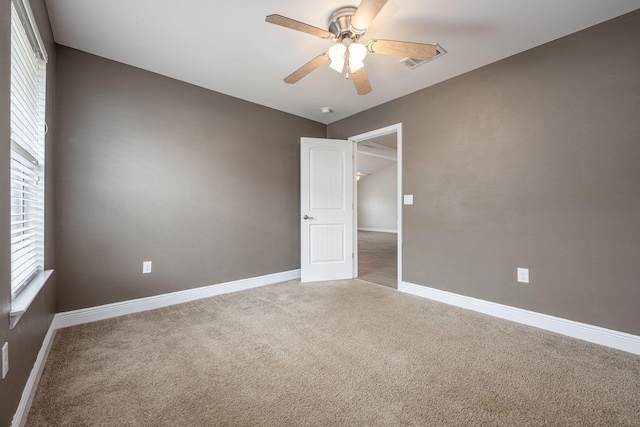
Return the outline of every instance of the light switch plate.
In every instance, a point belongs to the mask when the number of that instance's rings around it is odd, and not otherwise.
[[[517,281],[521,283],[529,283],[529,269],[527,268],[517,268]]]
[[[407,205],[413,205],[413,195],[404,195],[404,204]]]
[[[143,274],[151,273],[152,267],[152,262],[150,261],[146,261],[144,262],[143,263]]]

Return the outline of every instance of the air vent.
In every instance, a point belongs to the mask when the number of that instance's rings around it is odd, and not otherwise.
[[[430,61],[420,59],[412,58],[404,58],[400,61],[403,65],[409,69],[414,69],[441,56],[445,55],[448,52],[442,48],[439,44],[436,44],[436,54]]]

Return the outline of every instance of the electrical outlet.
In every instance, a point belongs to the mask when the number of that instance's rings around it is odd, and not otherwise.
[[[143,274],[151,273],[152,269],[152,261],[147,261],[143,262]]]
[[[517,268],[517,281],[521,283],[529,283],[529,269],[527,268]]]
[[[3,380],[6,376],[8,372],[9,368],[9,359],[8,342],[5,342],[2,348],[2,378]]]

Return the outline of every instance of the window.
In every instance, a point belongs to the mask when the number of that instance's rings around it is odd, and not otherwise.
[[[13,299],[44,269],[44,143],[46,130],[45,115],[46,65],[47,55],[35,24],[28,0],[13,0],[11,7],[11,104],[10,108],[11,146],[11,291]]]

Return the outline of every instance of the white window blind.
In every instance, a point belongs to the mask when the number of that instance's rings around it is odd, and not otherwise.
[[[11,292],[13,298],[43,269],[44,213],[44,143],[45,128],[46,55],[27,0],[13,0],[11,8],[11,167]]]

